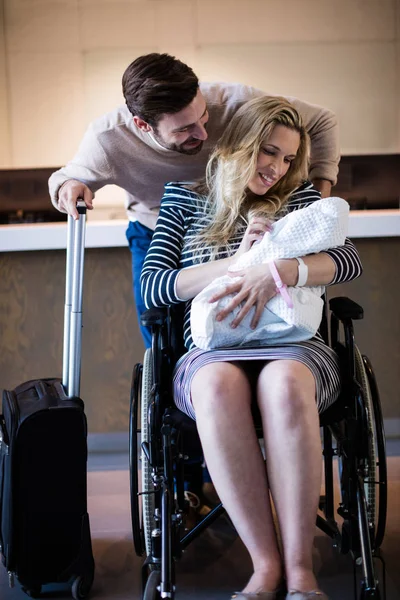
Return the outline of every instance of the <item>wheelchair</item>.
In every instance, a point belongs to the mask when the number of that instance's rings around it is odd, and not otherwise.
[[[134,548],[138,556],[145,557],[142,568],[142,600],[176,598],[175,563],[180,559],[185,548],[225,511],[220,503],[189,530],[184,527],[187,510],[184,489],[185,472],[191,456],[197,455],[201,450],[195,423],[174,406],[172,391],[172,374],[176,361],[183,353],[182,319],[181,306],[148,309],[141,317],[142,325],[152,327],[152,347],[145,352],[143,363],[135,365],[132,378],[130,414],[130,457],[131,513]],[[351,555],[354,569],[354,596],[356,600],[385,599],[385,564],[380,549],[385,534],[387,503],[387,472],[384,427],[377,384],[369,359],[360,352],[354,340],[353,321],[363,319],[363,308],[346,297],[337,297],[325,302],[325,311],[320,332],[338,354],[342,373],[341,393],[337,401],[319,416],[323,439],[324,493],[320,498],[316,525],[332,539],[334,547],[341,553]],[[335,499],[334,480],[334,459],[338,468],[340,498]],[[377,558],[381,565],[379,578]]]

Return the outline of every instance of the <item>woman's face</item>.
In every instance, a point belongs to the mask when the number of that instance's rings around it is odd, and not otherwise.
[[[248,189],[256,195],[263,195],[283,177],[287,172],[297,153],[300,143],[300,134],[296,131],[282,125],[276,125],[268,139],[265,140],[261,147],[257,160],[256,171],[248,185]]]

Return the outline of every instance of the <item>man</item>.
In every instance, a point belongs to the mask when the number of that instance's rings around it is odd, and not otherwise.
[[[70,163],[50,176],[49,189],[53,204],[60,210],[77,218],[76,201],[78,197],[83,197],[88,208],[93,208],[94,193],[105,184],[116,184],[127,191],[126,203],[129,221],[127,237],[132,254],[134,293],[139,318],[144,309],[140,293],[139,279],[142,266],[155,226],[165,183],[169,181],[193,180],[203,176],[208,158],[222,132],[236,110],[245,102],[266,93],[250,87],[238,84],[201,84],[191,68],[169,55],[153,53],[138,58],[128,66],[123,76],[122,84],[126,105],[118,108],[90,124],[77,153]],[[335,183],[338,169],[339,153],[336,118],[331,111],[293,98],[288,98],[300,112],[311,139],[310,178],[324,197],[329,196],[331,187]],[[140,328],[147,348],[151,345],[150,333],[146,329]]]

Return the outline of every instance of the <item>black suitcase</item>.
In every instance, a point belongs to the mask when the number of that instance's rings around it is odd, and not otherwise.
[[[68,227],[66,292],[64,338],[63,379],[44,379],[25,382],[13,390],[3,392],[3,404],[0,419],[0,552],[12,587],[16,576],[25,592],[34,597],[38,596],[44,584],[69,583],[75,600],[85,598],[89,592],[94,578],[94,565],[87,508],[87,426],[83,403],[79,396],[81,340],[81,318],[83,275],[83,258],[86,209],[78,202],[80,218],[76,223],[69,216]]]

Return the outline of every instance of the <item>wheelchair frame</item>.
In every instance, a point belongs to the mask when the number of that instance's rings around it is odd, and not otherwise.
[[[385,599],[385,565],[380,550],[385,531],[387,503],[387,474],[384,429],[377,384],[368,358],[361,355],[354,341],[353,320],[363,319],[363,309],[349,298],[334,298],[329,301],[331,345],[338,354],[343,370],[342,391],[338,400],[321,415],[320,422],[323,432],[323,449],[325,492],[320,499],[320,512],[317,516],[317,526],[332,539],[335,547],[343,554],[351,553],[354,567],[354,596],[360,600]],[[186,510],[183,485],[186,460],[182,422],[190,421],[195,429],[195,424],[173,406],[171,374],[182,347],[181,334],[174,325],[170,308],[154,308],[142,314],[142,325],[152,327],[152,349],[145,352],[144,364],[135,365],[132,378],[130,418],[130,449],[131,509],[134,546],[138,556],[147,555],[142,568],[143,600],[155,600],[159,598],[175,598],[175,561],[180,558],[184,549],[225,511],[221,503],[188,532],[184,534],[184,517]],[[341,498],[337,512],[343,522],[335,521],[335,511],[333,457],[339,460]],[[377,579],[374,558],[380,559],[382,564],[382,587]],[[328,340],[328,320],[324,318],[321,328],[322,335]],[[142,463],[142,484],[138,477],[140,454]],[[376,490],[378,490],[378,509],[376,509]],[[139,451],[139,433],[143,435]],[[339,339],[343,329],[344,341]],[[356,583],[358,570],[360,583]]]

